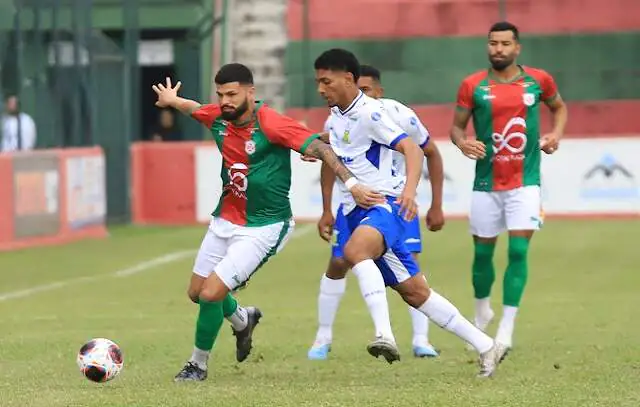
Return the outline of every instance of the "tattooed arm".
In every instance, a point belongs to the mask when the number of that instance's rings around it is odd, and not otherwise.
[[[330,168],[349,190],[358,205],[364,208],[369,208],[379,203],[385,202],[385,198],[382,194],[378,193],[359,183],[355,176],[352,173],[342,162],[332,149],[330,145],[319,139],[315,139],[306,147],[305,154],[319,159],[323,161],[323,166]]]

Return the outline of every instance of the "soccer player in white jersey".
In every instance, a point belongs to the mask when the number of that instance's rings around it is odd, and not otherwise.
[[[331,107],[330,131],[329,138],[331,146],[354,176],[344,182],[348,190],[361,183],[386,196],[388,200],[367,209],[357,206],[353,199],[345,196],[342,203],[350,235],[344,249],[344,257],[358,279],[361,292],[374,322],[376,339],[368,346],[369,353],[376,357],[381,355],[390,363],[400,359],[390,322],[385,282],[398,292],[407,304],[419,310],[435,323],[473,345],[480,355],[480,377],[490,377],[500,362],[500,351],[491,338],[462,316],[458,309],[446,299],[431,289],[404,242],[404,221],[413,219],[417,213],[416,192],[422,169],[423,153],[419,146],[396,124],[390,119],[381,102],[362,94],[357,85],[360,69],[359,61],[351,52],[341,49],[331,49],[320,55],[314,63],[318,91]],[[393,149],[405,155],[406,178],[392,173]]]
[[[333,323],[341,300],[346,290],[346,276],[348,265],[344,259],[344,246],[349,236],[347,220],[340,206],[336,212],[335,219],[332,210],[332,194],[336,176],[327,165],[323,165],[321,172],[321,184],[323,200],[323,213],[318,223],[319,235],[328,242],[333,238],[332,253],[326,272],[322,276],[318,301],[318,312],[319,326],[314,343],[308,353],[309,360],[326,360],[330,351],[333,337]],[[384,90],[381,83],[381,75],[378,69],[368,65],[361,65],[358,86],[365,95],[381,101],[387,114],[397,124],[422,148],[427,161],[430,177],[432,193],[432,203],[425,220],[430,231],[439,231],[445,223],[442,209],[443,173],[442,159],[435,143],[431,142],[429,133],[412,109],[394,100],[383,98]],[[412,348],[415,357],[438,357],[438,352],[428,340],[428,318],[421,312],[410,306],[408,306],[413,328]],[[419,216],[405,224],[405,233],[404,242],[417,263],[422,247]],[[394,152],[393,159],[393,172],[405,176],[404,155]],[[330,117],[325,124],[325,132],[329,132]],[[340,183],[341,193],[349,193],[344,189],[344,184]]]

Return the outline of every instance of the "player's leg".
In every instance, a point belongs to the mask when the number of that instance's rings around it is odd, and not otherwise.
[[[502,198],[501,193],[473,191],[470,212],[470,229],[473,236],[474,254],[472,268],[472,279],[475,301],[475,325],[484,331],[495,315],[490,304],[491,289],[495,279],[495,270],[493,262],[493,258],[498,235],[506,229]]]
[[[362,295],[367,305],[375,327],[375,340],[368,345],[367,349],[372,356],[377,357],[381,355],[390,363],[400,359],[400,355],[395,340],[391,326],[385,284],[381,271],[374,261],[382,255],[390,242],[395,242],[402,239],[403,231],[400,218],[386,207],[377,206],[369,210],[357,208],[347,215],[350,228],[353,232],[344,249],[345,260],[352,266],[352,271],[358,280]]]
[[[411,318],[413,334],[412,341],[412,349],[414,356],[422,358],[426,357],[429,358],[438,356],[438,352],[430,343],[428,337],[429,320],[424,314],[412,307],[408,306],[409,313]],[[411,221],[405,223],[405,244],[407,248],[411,253],[416,263],[419,264],[418,257],[422,250],[422,244],[420,226],[420,218],[417,217]]]
[[[515,321],[526,284],[528,275],[528,255],[529,243],[535,231],[539,229],[542,222],[541,215],[541,200],[539,186],[528,186],[507,192],[505,199],[505,212],[507,227],[509,231],[508,254],[508,263],[503,282],[503,313],[496,336],[496,340],[504,345],[507,349],[511,348]]]
[[[288,241],[294,229],[294,221],[288,221],[260,227],[249,227],[237,226],[231,239],[225,256],[206,283],[201,294],[201,298],[205,297],[212,300],[222,301],[224,315],[232,315],[237,314],[240,308],[235,300],[229,293],[245,287],[252,275],[258,270],[273,256],[281,251]],[[250,354],[252,347],[252,334],[262,315],[261,311],[255,307],[246,307],[246,318],[238,318],[237,324],[232,324],[233,333],[236,338],[236,358],[238,362],[244,361]]]
[[[344,247],[350,236],[350,232],[341,205],[337,210],[334,228],[334,241],[332,247],[331,257],[326,271],[321,278],[318,302],[318,322],[319,326],[314,343],[308,353],[309,360],[326,360],[330,351],[332,340],[332,329],[336,314],[341,300],[346,290],[346,276],[349,266],[343,258],[343,253]]]
[[[216,324],[222,324],[219,307],[207,301],[200,300],[200,294],[207,279],[226,254],[228,241],[214,232],[216,220],[213,218],[202,242],[196,258],[188,291],[188,295],[192,301],[198,304],[199,310],[196,325],[194,348],[191,357],[175,377],[175,381],[199,381],[207,378],[207,367],[209,356],[219,329]]]
[[[417,264],[404,248],[396,246],[388,250],[377,262],[384,275],[386,283],[391,286],[400,294],[407,304],[418,310],[439,326],[457,336],[473,346],[479,354],[481,367],[480,376],[486,377],[492,375],[499,361],[499,351],[494,345],[494,340],[466,319],[452,303],[429,287],[425,278],[419,271]]]

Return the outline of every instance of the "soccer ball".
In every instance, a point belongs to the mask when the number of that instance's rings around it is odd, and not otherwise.
[[[101,338],[96,338],[90,340],[81,347],[77,356],[77,364],[82,374],[88,379],[94,382],[105,382],[113,379],[121,372],[123,365],[123,357],[122,352],[118,345],[109,339]]]

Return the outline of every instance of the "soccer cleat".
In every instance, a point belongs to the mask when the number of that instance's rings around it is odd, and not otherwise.
[[[188,361],[174,379],[175,382],[196,381],[204,381],[207,377],[207,370],[202,369],[196,364],[194,362]]]
[[[308,360],[324,360],[328,359],[328,355],[331,350],[331,344],[329,343],[321,344],[323,343],[315,343],[308,352]]]
[[[496,340],[495,344],[497,355],[500,364],[507,357],[511,350],[511,346],[505,344],[497,341]]]
[[[496,342],[491,349],[484,353],[480,355],[480,371],[477,377],[483,378],[487,378],[492,377],[501,361],[502,360],[500,354],[499,350],[499,346]]]
[[[421,358],[434,358],[439,356],[439,352],[430,344],[426,344],[428,345],[420,346],[413,346],[413,351],[414,357]]]
[[[233,334],[236,338],[236,358],[238,362],[243,362],[250,355],[252,348],[252,334],[262,316],[261,311],[255,307],[246,307],[247,313],[247,325],[243,330],[237,331],[232,328]]]
[[[391,364],[395,361],[400,361],[400,354],[396,344],[393,340],[385,338],[381,336],[377,336],[375,340],[367,346],[368,353],[376,358],[382,355],[389,364]]]

